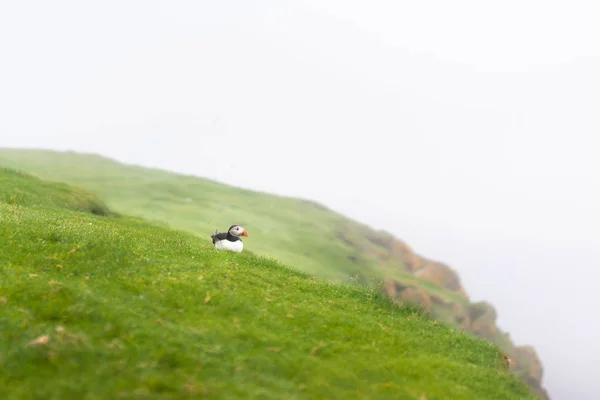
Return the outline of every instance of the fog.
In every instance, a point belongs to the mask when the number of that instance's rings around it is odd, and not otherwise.
[[[354,218],[397,235],[422,255],[447,263],[458,270],[471,299],[490,301],[497,309],[501,328],[509,331],[515,343],[534,345],[544,363],[544,384],[553,399],[598,399],[600,391],[595,362],[600,361],[597,286],[600,246],[597,230],[600,223],[599,140],[600,81],[599,8],[593,1],[506,1],[495,4],[480,1],[422,2],[325,0],[283,1],[101,1],[0,1],[0,146],[60,149],[95,152],[127,162],[198,175],[244,187],[316,200]]]

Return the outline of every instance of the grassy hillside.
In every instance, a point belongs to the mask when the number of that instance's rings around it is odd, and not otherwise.
[[[234,223],[247,227],[252,237],[245,242],[246,247],[257,254],[273,257],[304,272],[335,282],[346,282],[356,277],[366,282],[372,279],[381,280],[392,277],[416,284],[422,284],[410,274],[403,260],[397,257],[383,244],[369,238],[369,234],[389,236],[382,232],[376,232],[320,205],[306,200],[282,197],[240,189],[201,178],[123,164],[97,155],[66,152],[0,149],[0,165],[25,171],[46,179],[63,182],[82,187],[100,196],[111,209],[124,214],[137,216],[208,238],[216,228],[224,229]],[[459,302],[462,297],[442,288],[429,285],[427,290],[439,290],[442,295]],[[359,242],[363,248],[356,248]]]
[[[299,199],[280,197],[232,187],[201,178],[123,164],[97,155],[33,150],[0,149],[0,165],[27,171],[46,179],[64,182],[87,189],[106,201],[110,209],[120,213],[145,218],[155,223],[186,231],[207,239],[216,228],[223,229],[233,223],[241,224],[249,230],[250,236],[245,242],[245,251],[274,258],[298,270],[332,282],[356,282],[380,286],[384,292],[398,303],[411,302],[421,304],[434,318],[497,343],[517,362],[510,370],[527,383],[543,398],[547,397],[541,386],[543,368],[533,348],[514,346],[507,334],[496,327],[496,312],[490,304],[470,302],[457,274],[447,266],[415,254],[409,246],[385,232],[377,231],[358,223],[315,203]]]
[[[0,399],[81,399],[140,398],[169,399],[198,398],[301,398],[496,399],[529,399],[526,386],[508,374],[501,352],[496,346],[424,317],[416,308],[408,306],[398,306],[376,292],[361,288],[324,283],[265,258],[247,254],[216,253],[207,239],[153,225],[138,220],[95,212],[97,199],[81,190],[43,181],[7,170],[0,170],[0,367]],[[81,200],[95,199],[86,206]]]

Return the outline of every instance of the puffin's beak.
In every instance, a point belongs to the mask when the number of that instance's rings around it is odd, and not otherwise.
[[[247,231],[245,229],[244,232],[242,235],[242,236],[247,237],[249,236]]]

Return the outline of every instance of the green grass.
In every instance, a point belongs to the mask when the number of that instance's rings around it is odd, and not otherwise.
[[[473,332],[472,327],[460,317],[471,306],[468,298],[462,293],[412,275],[408,268],[416,259],[423,263],[428,262],[412,252],[409,247],[385,232],[377,231],[312,202],[251,191],[225,185],[205,179],[119,163],[97,155],[39,150],[0,149],[0,165],[33,173],[45,179],[64,182],[86,189],[99,196],[113,212],[144,218],[153,224],[187,231],[207,240],[217,227],[221,230],[236,222],[249,230],[250,238],[245,241],[245,252],[274,258],[295,269],[335,283],[356,283],[377,287],[386,279],[398,282],[405,286],[415,286],[422,289],[436,300],[431,307],[431,312],[436,318]],[[494,341],[517,362],[510,370],[538,391],[540,385],[528,377],[537,370],[528,367],[536,360],[513,345],[500,329],[496,329],[496,336],[484,335],[486,339]],[[23,194],[13,187],[11,194],[13,203]],[[63,185],[63,192],[71,190],[68,186]],[[61,198],[55,194],[51,198]]]
[[[261,256],[215,252],[208,240],[127,217],[94,214],[80,205],[77,188],[59,204],[55,196],[66,191],[63,185],[36,181],[29,177],[4,171],[0,212],[0,399],[181,399],[185,398],[244,399],[530,399],[527,387],[506,372],[500,349],[491,344],[429,319],[412,306],[398,307],[376,292],[364,288],[326,283]],[[11,197],[16,185],[21,191],[20,197]],[[31,343],[42,337],[42,343]]]
[[[0,167],[0,202],[4,202],[9,204],[32,205],[43,204],[75,210],[89,212],[99,215],[108,215],[109,211],[106,205],[98,198],[87,191],[67,185],[63,183],[50,182],[46,182],[29,175],[12,170]]]

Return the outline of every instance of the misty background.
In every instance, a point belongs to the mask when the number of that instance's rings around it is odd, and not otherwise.
[[[533,344],[544,363],[544,385],[553,399],[600,399],[596,368],[600,357],[597,286],[600,246],[597,230],[600,223],[599,140],[600,81],[599,6],[593,1],[430,1],[422,2],[326,0],[270,1],[101,1],[0,1],[0,146],[64,149],[98,153],[126,162],[208,177],[237,186],[315,200],[360,221],[391,232],[423,256],[444,262],[457,269],[472,300],[488,300],[498,310],[500,328],[508,330],[516,344]]]

